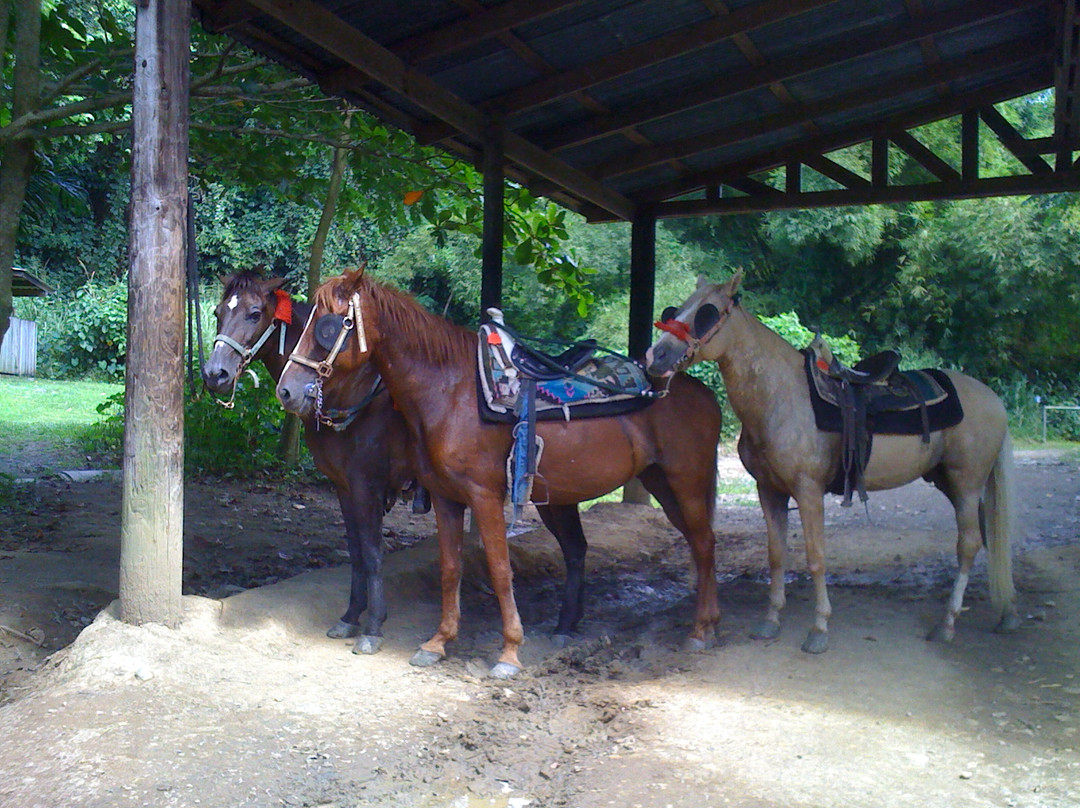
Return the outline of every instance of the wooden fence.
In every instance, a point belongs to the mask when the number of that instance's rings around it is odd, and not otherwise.
[[[0,347],[0,374],[10,374],[24,376],[34,376],[36,372],[37,344],[37,327],[35,322],[11,317],[9,328]]]

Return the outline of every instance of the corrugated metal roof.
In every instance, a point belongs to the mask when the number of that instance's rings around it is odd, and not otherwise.
[[[627,218],[637,206],[684,196],[732,176],[746,175],[798,158],[802,147],[810,157],[868,137],[868,127],[909,127],[1054,85],[1053,61],[1063,53],[1061,5],[1049,0],[637,0],[349,0],[193,0],[208,27],[228,18],[227,33],[314,79],[348,65],[371,77],[345,96],[378,100],[371,110],[397,125],[458,141],[455,151],[475,152],[485,120],[499,120],[515,138],[506,142],[510,175],[548,192],[561,187],[574,207],[596,217]]]

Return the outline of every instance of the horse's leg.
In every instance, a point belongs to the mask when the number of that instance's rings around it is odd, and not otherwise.
[[[789,495],[758,482],[757,489],[767,528],[768,556],[770,575],[769,606],[765,617],[752,628],[750,635],[753,639],[767,640],[776,638],[780,632],[780,614],[786,603],[785,586]]]
[[[815,619],[806,639],[801,647],[805,653],[824,653],[828,647],[828,622],[832,612],[827,592],[824,538],[824,496],[819,490],[809,495],[796,496],[805,539],[808,568],[814,585],[815,595]]]
[[[524,640],[522,625],[514,597],[512,581],[512,571],[506,539],[506,526],[503,508],[502,492],[500,488],[496,496],[480,496],[471,503],[473,516],[477,521],[485,553],[490,580],[498,600],[503,624],[503,648],[498,661],[488,674],[493,677],[504,679],[514,677],[522,668],[517,652]]]
[[[462,549],[465,505],[432,495],[432,504],[436,514],[439,550],[442,614],[438,629],[431,639],[421,645],[410,661],[413,666],[427,667],[433,665],[445,657],[445,645],[457,638],[460,620],[460,585],[462,573]]]
[[[328,637],[338,639],[356,637],[360,632],[360,616],[367,607],[367,579],[368,575],[362,550],[355,507],[347,489],[335,486],[340,508],[345,526],[347,547],[350,560],[351,575],[349,604],[345,613],[327,632]]]
[[[584,563],[587,550],[587,541],[584,535],[577,505],[555,506],[542,504],[537,509],[545,525],[557,539],[562,551],[566,573],[563,600],[557,625],[552,636],[552,642],[558,647],[565,647],[583,615],[584,605]]]
[[[638,475],[644,486],[660,503],[670,521],[684,536],[690,548],[696,571],[696,599],[694,625],[685,643],[687,650],[700,650],[714,645],[719,617],[715,571],[715,537],[711,524],[711,501],[716,488],[709,477],[699,479],[689,476],[704,473],[699,470],[684,469],[676,471],[652,466]]]
[[[954,507],[958,532],[957,549],[958,571],[942,622],[931,631],[927,639],[933,641],[952,641],[955,635],[955,622],[962,610],[963,600],[971,569],[982,543],[982,535],[980,513],[980,492],[957,492],[955,487],[942,480],[937,485],[949,498]]]
[[[368,608],[360,635],[352,651],[358,654],[374,654],[380,649],[383,641],[382,628],[388,613],[382,574],[383,551],[382,546],[382,521],[385,497],[384,478],[379,475],[365,476],[358,480],[351,479],[351,488],[357,520],[357,532],[359,536],[359,547],[366,573],[367,599]]]

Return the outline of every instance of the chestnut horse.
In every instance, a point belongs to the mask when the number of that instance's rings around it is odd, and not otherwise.
[[[318,469],[329,478],[335,488],[345,525],[351,568],[351,585],[348,609],[326,635],[332,638],[358,637],[354,652],[369,654],[379,650],[387,609],[381,573],[383,513],[415,477],[410,459],[407,428],[383,387],[377,387],[377,375],[371,370],[353,375],[349,382],[355,391],[352,400],[366,404],[349,413],[335,413],[338,423],[317,423],[314,413],[304,416],[304,438]],[[232,395],[238,378],[251,360],[261,360],[276,382],[302,331],[311,307],[305,303],[287,300],[284,313],[278,309],[285,278],[265,279],[249,270],[225,279],[222,299],[216,309],[218,332],[213,350],[202,371],[205,386],[216,395]]]
[[[755,481],[767,526],[770,573],[770,603],[765,618],[751,633],[757,639],[770,639],[780,632],[780,612],[785,604],[784,579],[789,498],[794,497],[802,520],[808,563],[816,595],[815,621],[801,649],[812,654],[827,651],[831,608],[826,590],[823,497],[841,465],[841,435],[819,431],[814,420],[803,354],[741,307],[737,295],[742,273],[719,285],[699,277],[697,289],[680,307],[668,309],[658,326],[666,332],[647,351],[648,372],[666,377],[698,361],[717,362],[732,406],[742,423],[738,455]],[[974,558],[985,539],[989,554],[989,581],[992,605],[999,619],[997,631],[1011,631],[1019,626],[1011,569],[1010,541],[1012,513],[1012,452],[1005,409],[999,398],[984,384],[959,372],[945,371],[957,391],[965,417],[955,426],[930,432],[929,443],[920,435],[875,434],[865,473],[866,488],[873,490],[894,488],[921,477],[937,486],[953,504],[957,524],[959,572],[942,621],[928,639],[952,640]]]
[[[506,678],[522,669],[517,653],[524,636],[513,593],[504,512],[507,485],[506,460],[512,442],[511,425],[483,423],[477,411],[477,334],[427,312],[411,297],[380,284],[356,271],[328,281],[317,291],[312,318],[279,381],[277,392],[286,408],[302,414],[310,411],[310,398],[304,393],[319,375],[327,395],[337,396],[336,385],[352,385],[352,376],[372,364],[380,371],[420,450],[419,479],[432,493],[438,522],[443,616],[437,631],[413,656],[413,665],[431,665],[442,659],[459,630],[463,516],[467,505],[478,525],[491,579],[502,613],[504,647],[490,675]],[[537,431],[546,443],[537,474],[546,484],[548,502],[539,506],[542,517],[564,546],[569,538],[580,548],[573,563],[581,565],[586,550],[576,504],[608,493],[637,476],[690,544],[697,576],[697,598],[690,647],[703,647],[713,639],[719,615],[714,568],[715,541],[711,524],[715,496],[716,450],[720,428],[720,409],[711,391],[691,377],[674,379],[669,395],[630,415],[537,423]],[[340,335],[330,353],[315,340],[315,331]]]

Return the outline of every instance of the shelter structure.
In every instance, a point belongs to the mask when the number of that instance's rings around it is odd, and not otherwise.
[[[182,288],[183,257],[173,249],[182,226],[186,145],[184,64],[191,5],[205,28],[229,35],[429,144],[439,144],[481,167],[485,183],[482,309],[500,302],[503,187],[507,178],[597,221],[632,221],[629,352],[643,354],[652,333],[655,221],[667,217],[819,206],[1080,190],[1080,115],[1077,0],[141,0],[137,5],[134,115],[139,160],[133,173],[133,218],[133,275]],[[995,109],[994,103],[1037,92],[1052,92],[1057,106],[1053,133],[1027,140]],[[154,312],[143,296],[131,298],[131,319],[168,327],[169,340],[140,345],[132,325],[129,348],[148,369],[171,365],[174,325],[182,326],[182,312]],[[142,432],[173,437],[182,373],[170,370],[148,397],[162,406],[128,425],[135,446]],[[155,602],[137,552],[123,551],[140,517],[125,506],[120,601]],[[924,123],[959,117],[960,165],[936,154],[912,132]],[[1017,158],[1010,176],[983,176],[978,147],[985,127]],[[155,467],[125,469],[125,479],[168,472],[168,508],[177,507],[175,451],[172,447]],[[890,178],[889,155],[899,148],[926,171],[922,181],[900,185]],[[171,519],[157,522],[165,555],[179,553],[177,526]],[[853,147],[870,150],[869,170],[848,165],[836,152]],[[143,381],[129,366],[129,401],[141,401]],[[167,583],[165,597],[178,601],[178,584]],[[133,479],[129,501],[139,503],[139,479]],[[174,172],[167,190],[149,188]],[[150,231],[170,236],[155,245]]]
[[[1080,137],[1075,0],[363,0],[193,0],[204,27],[230,35],[428,143],[437,143],[477,164],[493,182],[505,176],[596,221],[634,221],[635,270],[631,286],[630,351],[643,350],[650,338],[653,235],[656,218],[834,205],[1080,190],[1080,174],[1072,158]],[[993,106],[996,102],[1052,89],[1058,102],[1055,131],[1038,140],[1025,140]],[[911,134],[920,124],[960,115],[961,165],[952,165]],[[1007,177],[979,175],[979,128],[990,129],[1016,158],[1017,173]],[[899,148],[925,169],[924,181],[899,186],[889,181],[889,153]],[[484,307],[498,303],[500,240],[493,231],[485,267]],[[863,143],[871,152],[870,171],[853,170],[833,153]]]
[[[12,315],[9,327],[0,344],[0,374],[31,376],[36,375],[37,345],[37,326],[33,320],[25,320]],[[40,296],[50,293],[52,289],[35,276],[24,269],[13,267],[12,297],[25,297]]]

